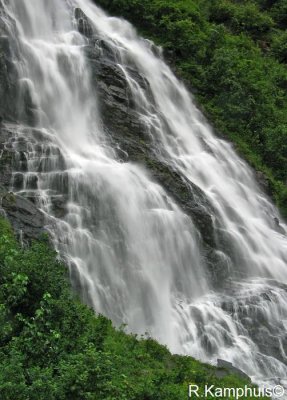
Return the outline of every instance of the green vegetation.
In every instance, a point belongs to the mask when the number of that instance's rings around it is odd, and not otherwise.
[[[98,0],[94,1],[114,14],[127,18],[145,35],[164,47],[179,76],[192,85],[195,95],[209,119],[217,130],[236,143],[238,150],[256,170],[263,172],[268,181],[270,194],[272,194],[283,214],[287,216],[287,53],[287,0]]]
[[[203,364],[189,357],[172,356],[166,348],[149,338],[138,338],[115,329],[109,320],[100,315],[96,316],[89,308],[81,304],[72,293],[68,282],[66,268],[57,260],[55,252],[50,249],[47,239],[34,243],[28,248],[22,249],[15,239],[8,223],[1,218],[0,223],[0,388],[0,400],[83,400],[87,399],[108,400],[163,400],[187,399],[188,383],[198,384],[202,387],[205,383],[213,384],[217,387],[242,387],[246,382],[240,378],[227,374],[222,378],[216,377],[219,372],[224,375],[224,371]]]

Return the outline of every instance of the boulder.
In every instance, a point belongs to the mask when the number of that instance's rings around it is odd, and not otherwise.
[[[228,370],[229,373],[239,376],[244,379],[251,383],[251,380],[249,376],[239,369],[233,366],[233,364],[227,361],[220,359],[217,360],[217,365],[219,368],[223,368],[227,370]]]
[[[1,203],[2,209],[4,210],[5,214],[10,221],[16,233],[21,234],[21,236],[28,240],[32,239],[36,239],[40,237],[45,231],[44,227],[45,225],[45,217],[43,213],[30,201],[20,196],[6,191],[2,186]]]
[[[274,229],[279,233],[283,235],[287,234],[286,233],[283,227],[281,226],[278,218],[274,218]]]
[[[83,35],[89,38],[90,37],[93,35],[93,31],[91,23],[90,23],[88,18],[80,8],[75,8],[75,10],[74,15],[77,22],[79,32]]]

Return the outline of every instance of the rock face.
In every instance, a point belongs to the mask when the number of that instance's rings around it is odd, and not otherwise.
[[[18,235],[25,239],[37,239],[45,232],[44,228],[45,222],[44,214],[30,201],[18,195],[6,191],[2,189],[1,201],[1,205],[6,215],[10,221],[13,228]]]
[[[68,185],[68,178],[65,172],[66,165],[63,157],[57,145],[53,144],[50,139],[41,131],[36,128],[4,123],[0,128],[0,199],[2,199],[2,209],[10,220],[17,233],[21,232],[22,237],[30,240],[37,238],[45,231],[44,227],[47,222],[48,217],[41,212],[36,206],[39,197],[38,188],[38,181],[39,173],[44,173],[49,174],[50,189],[52,193],[51,198],[50,211],[57,218],[63,218],[66,213],[66,209]],[[27,166],[33,164],[32,172]],[[13,190],[15,194],[11,193]]]
[[[214,227],[214,213],[213,208],[200,188],[193,184],[184,180],[177,171],[172,169],[159,154],[151,135],[141,118],[138,107],[135,103],[128,83],[122,69],[118,64],[118,55],[113,47],[95,32],[91,35],[92,29],[87,18],[76,8],[75,16],[79,27],[80,20],[84,20],[88,41],[86,52],[91,71],[93,84],[99,103],[102,124],[120,162],[134,162],[142,165],[147,169],[154,180],[160,184],[182,209],[187,215],[191,216],[193,221],[201,235],[206,262],[209,267],[210,279],[219,283],[228,272],[228,265],[216,249],[220,248],[218,241],[219,236]],[[150,101],[151,105],[154,103],[148,83],[144,77],[140,75],[134,64],[130,61],[126,67],[129,74],[145,92]]]
[[[230,292],[227,298],[222,296],[221,308],[228,314],[232,315],[236,315],[237,320],[239,321],[249,334],[250,338],[255,342],[258,347],[258,351],[263,355],[274,357],[282,362],[283,364],[286,363],[286,357],[284,349],[287,349],[287,334],[285,324],[283,319],[279,324],[274,325],[273,320],[266,317],[265,310],[268,310],[268,303],[275,304],[278,302],[277,294],[271,289],[265,289],[258,293],[250,294],[243,296],[238,296],[239,291],[236,286],[232,288],[232,286],[226,290]],[[282,283],[280,287],[281,290],[287,293],[287,285]]]
[[[23,170],[27,170],[27,161],[25,155],[25,148],[18,147],[17,152],[13,144],[14,136],[18,129],[17,125],[11,125],[9,128],[2,124],[0,127],[0,208],[2,212],[10,221],[17,235],[22,237],[25,240],[38,239],[45,231],[45,220],[44,215],[31,200],[20,195],[12,193],[10,189],[13,177],[15,187],[20,187],[23,181],[23,177],[22,173],[12,174],[15,167],[16,161],[22,165]],[[20,142],[22,147],[24,143]]]
[[[17,83],[18,77],[17,71],[13,62],[13,58],[11,50],[9,43],[9,40],[5,24],[1,19],[0,22],[0,125],[2,121],[15,121],[17,114],[17,107],[18,87]],[[0,12],[2,12],[1,8],[2,6],[0,4]]]
[[[45,220],[44,215],[35,205],[32,201],[17,194],[10,192],[10,188],[12,181],[12,176],[16,184],[15,187],[20,186],[24,176],[20,173],[13,175],[13,173],[16,163],[21,164],[23,171],[27,170],[27,162],[25,154],[25,144],[20,140],[16,151],[16,147],[12,145],[15,143],[15,136],[19,128],[17,124],[10,125],[6,126],[2,124],[0,127],[0,204],[2,212],[10,221],[17,235],[29,240],[39,238],[44,231]]]
[[[219,368],[223,368],[227,370],[228,372],[233,374],[239,376],[244,379],[251,383],[251,380],[249,376],[239,369],[233,366],[232,363],[226,361],[221,359],[218,359],[217,361],[217,365]]]
[[[77,22],[79,32],[87,37],[91,37],[93,33],[93,31],[87,17],[86,16],[80,8],[75,8],[75,18]]]

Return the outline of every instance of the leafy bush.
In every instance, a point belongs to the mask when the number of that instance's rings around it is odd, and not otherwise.
[[[223,23],[235,33],[246,32],[256,39],[263,38],[273,28],[275,24],[272,18],[267,13],[261,12],[258,6],[254,2],[248,1],[238,3],[227,0],[214,0],[210,9],[210,20],[220,24]]]
[[[287,4],[285,0],[279,0],[275,2],[274,2],[272,7],[270,10],[271,15],[276,22],[280,28],[285,29],[287,28]]]
[[[278,31],[273,35],[271,45],[270,47],[273,54],[275,58],[277,58],[280,62],[285,63],[287,63],[287,31]]]

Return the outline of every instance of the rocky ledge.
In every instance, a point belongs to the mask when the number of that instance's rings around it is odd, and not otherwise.
[[[4,188],[0,186],[0,196],[1,206],[0,210],[9,220],[14,230],[18,237],[22,240],[27,240],[36,239],[40,237],[45,231],[45,219],[44,215],[32,202],[25,198],[8,191]]]

